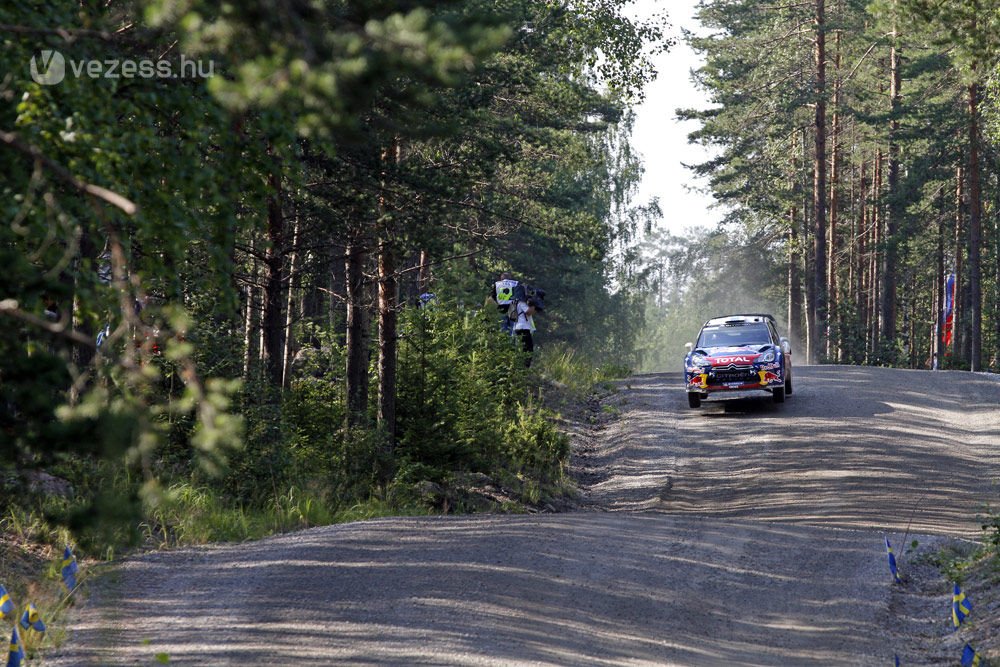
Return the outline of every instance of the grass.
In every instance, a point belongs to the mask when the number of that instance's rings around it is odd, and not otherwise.
[[[401,508],[379,499],[373,499],[345,508],[333,508],[319,495],[294,487],[275,497],[262,508],[250,508],[243,506],[230,506],[214,491],[206,487],[198,487],[184,483],[171,486],[156,505],[148,508],[147,519],[140,525],[147,543],[157,548],[204,544],[212,542],[240,542],[307,528],[395,515],[427,514],[424,510]]]
[[[583,397],[599,389],[609,390],[612,386],[612,382],[628,376],[631,372],[628,368],[611,364],[594,365],[591,360],[578,353],[575,349],[562,346],[555,346],[546,349],[544,354],[539,355],[538,368],[543,378],[566,387],[571,393],[578,397]]]
[[[141,525],[146,547],[163,548],[219,542],[240,542],[305,528],[390,516],[429,514],[429,510],[401,508],[378,498],[345,508],[333,509],[317,495],[294,487],[275,497],[262,508],[230,507],[218,494],[207,488],[175,483],[155,506],[146,506],[146,519]],[[78,589],[72,598],[67,594],[61,579],[62,547],[73,542],[68,529],[53,527],[45,517],[45,508],[30,510],[12,505],[0,519],[0,583],[7,589],[16,609],[12,623],[17,623],[29,603],[34,603],[47,629],[44,635],[18,628],[29,660],[67,640],[65,617],[75,598],[86,594],[86,579],[96,562],[82,562],[78,576]],[[115,547],[109,547],[103,555],[108,561],[115,555]],[[0,638],[6,647],[9,635]]]
[[[36,605],[41,619],[48,628],[44,634],[18,629],[28,657],[32,658],[39,650],[59,646],[66,640],[66,633],[62,620],[72,602],[61,582],[61,565],[62,549],[69,539],[68,530],[53,528],[40,516],[15,507],[9,507],[0,519],[0,583],[6,588],[15,607],[13,622],[17,623],[30,602]],[[6,647],[9,636],[6,635],[0,639]]]
[[[334,502],[317,486],[294,486],[278,493],[261,505],[234,505],[232,499],[206,485],[178,482],[143,502],[139,535],[145,548],[156,549],[221,542],[242,542],[307,528],[391,516],[431,515],[437,511],[425,506],[407,506],[407,499],[395,497],[391,488],[366,501],[347,506]],[[27,503],[25,507],[10,506],[0,518],[0,583],[6,586],[17,606],[17,621],[29,602],[35,604],[49,629],[44,636],[26,632],[23,638],[30,657],[39,651],[60,645],[66,637],[64,616],[72,602],[61,583],[60,564],[63,545],[77,543],[66,528],[56,527],[78,509],[71,498],[41,498]],[[543,380],[564,386],[566,394],[580,400],[598,391],[612,389],[612,381],[627,375],[629,370],[605,364],[597,366],[570,348],[553,347],[538,357],[537,368]],[[90,469],[69,471],[68,478],[88,480],[90,488],[114,488],[123,495],[137,483],[125,474]],[[539,502],[545,497],[564,497],[570,492],[561,480],[543,482],[523,478],[513,485],[527,502]],[[125,532],[112,532],[86,542],[81,534],[81,551],[99,549],[98,559],[110,560],[131,542]],[[95,561],[83,561],[78,577],[85,587],[78,595],[85,594],[87,571],[94,571]],[[523,503],[505,499],[498,510],[525,512]],[[128,526],[134,531],[134,520]]]

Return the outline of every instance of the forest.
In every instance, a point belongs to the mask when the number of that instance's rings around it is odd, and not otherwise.
[[[654,73],[650,56],[669,47],[663,17],[635,22],[614,2],[348,2],[226,3],[156,0],[83,8],[77,2],[32,3],[0,8],[3,39],[0,126],[3,200],[0,294],[0,487],[7,526],[37,526],[36,536],[69,535],[91,553],[145,539],[164,544],[247,537],[372,513],[473,510],[469,487],[513,509],[571,494],[565,474],[569,441],[557,429],[547,387],[580,393],[632,366],[644,299],[634,261],[652,209],[630,202],[642,168],[628,140],[633,105]],[[502,270],[547,292],[533,366],[499,326],[503,315],[485,300]]]
[[[144,0],[87,6],[58,0],[0,7],[0,156],[3,222],[0,228],[0,520],[44,541],[70,537],[94,555],[145,539],[164,544],[233,539],[378,513],[475,511],[482,508],[521,511],[572,496],[567,436],[559,430],[558,396],[574,401],[629,370],[679,370],[684,342],[707,317],[738,309],[771,309],[796,343],[800,363],[875,364],[929,369],[1000,370],[1000,182],[997,160],[1000,4],[984,0],[815,0],[777,4],[760,0],[703,0],[686,39],[705,62],[693,75],[706,96],[705,108],[677,110],[678,118],[698,121],[690,140],[711,148],[714,158],[690,168],[727,213],[718,228],[668,232],[661,223],[670,202],[635,201],[643,160],[629,139],[636,107],[656,73],[653,60],[673,46],[667,11],[636,20],[622,0],[379,2],[214,3],[209,0]],[[503,270],[547,292],[532,363],[499,327],[499,311],[485,299]]]
[[[692,167],[727,212],[721,228],[680,237],[662,233],[645,241],[652,276],[658,278],[653,322],[676,350],[684,322],[764,301],[785,321],[802,361],[984,371],[1000,369],[1000,185],[997,166],[997,3],[959,0],[811,0],[807,2],[702,1],[697,16],[703,27],[687,32],[688,42],[705,60],[694,76],[707,98],[705,108],[679,110],[680,117],[699,122],[690,139],[714,150],[714,158]]]

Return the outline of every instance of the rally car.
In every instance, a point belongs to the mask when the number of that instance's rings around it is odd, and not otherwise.
[[[783,403],[786,395],[792,394],[792,376],[791,349],[788,339],[778,336],[775,318],[768,314],[738,314],[710,319],[702,327],[696,344],[688,343],[684,374],[689,406],[695,409],[701,405],[701,401],[713,394],[725,398],[739,398],[758,395],[762,392],[769,392],[775,403]]]

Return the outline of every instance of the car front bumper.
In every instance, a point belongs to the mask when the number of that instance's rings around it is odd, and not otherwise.
[[[687,369],[685,375],[687,392],[705,395],[718,392],[727,393],[739,391],[768,391],[784,385],[784,374],[780,366],[776,368],[770,364],[765,366],[755,366],[751,368],[742,369],[741,378],[735,379],[713,369]]]

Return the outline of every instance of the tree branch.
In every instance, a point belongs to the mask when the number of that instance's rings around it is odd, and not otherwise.
[[[17,300],[8,298],[0,301],[0,313],[20,320],[53,334],[69,340],[75,343],[92,349],[96,348],[96,343],[77,331],[67,328],[65,323],[50,322],[31,313],[26,312],[20,309]]]
[[[4,32],[18,34],[29,34],[56,35],[69,42],[79,37],[84,37],[101,39],[107,41],[114,39],[115,36],[124,32],[132,28],[134,24],[130,24],[121,28],[114,33],[103,31],[85,29],[67,28],[44,28],[27,26],[4,24],[0,24],[0,33]]]
[[[13,133],[0,130],[0,142],[30,157],[47,168],[52,173],[69,185],[78,190],[99,199],[120,209],[128,215],[134,215],[138,207],[130,200],[119,194],[105,188],[82,181],[77,178],[64,167],[46,156],[41,150],[36,147],[25,143]]]

